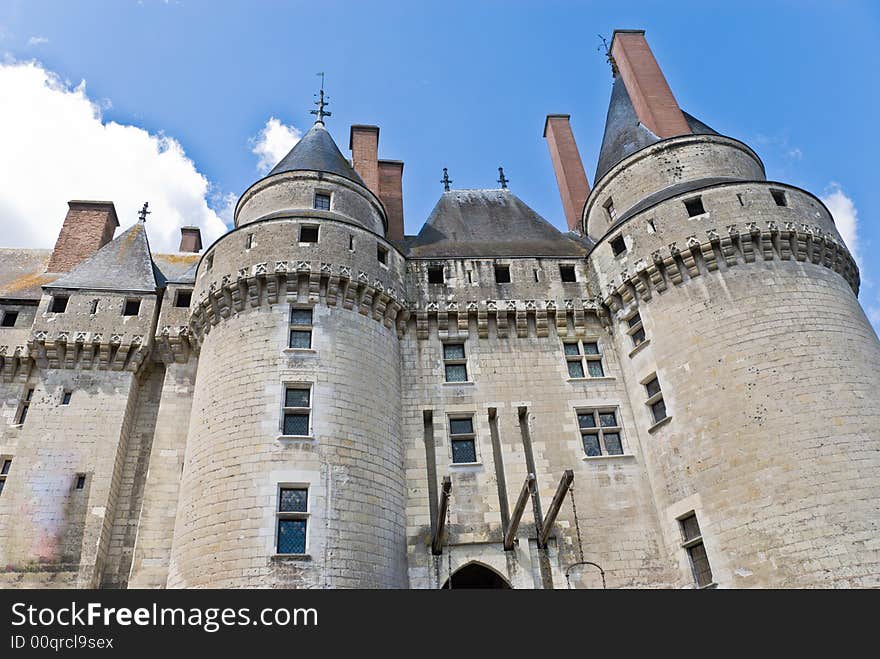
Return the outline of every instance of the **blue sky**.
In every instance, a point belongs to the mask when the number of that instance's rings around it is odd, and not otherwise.
[[[132,0],[60,2],[5,0],[0,7],[0,49],[7,67],[34,61],[70,94],[84,80],[80,95],[97,104],[100,122],[142,129],[150,136],[173,140],[176,154],[191,161],[195,171],[179,175],[180,181],[201,174],[207,207],[188,212],[226,216],[222,207],[261,175],[254,150],[270,116],[303,132],[308,127],[317,71],[324,71],[333,114],[326,124],[345,153],[351,123],[379,124],[381,157],[405,160],[404,196],[407,233],[416,233],[439,196],[442,166],[448,167],[455,187],[496,187],[497,167],[503,164],[514,192],[559,228],[565,222],[542,132],[544,116],[551,112],[569,113],[589,178],[592,183],[611,85],[611,73],[599,49],[599,33],[609,38],[614,28],[642,28],[681,106],[720,132],[748,142],[764,160],[769,178],[789,182],[822,196],[839,195],[842,211],[856,213],[855,248],[862,260],[863,303],[880,322],[880,267],[869,255],[880,240],[875,170],[880,58],[880,4],[868,2],[495,2],[249,2]],[[100,164],[68,157],[81,186],[100,195],[100,176],[93,185],[88,172],[115,168],[110,138]],[[51,158],[61,139],[33,138],[33,155],[6,153],[7,171],[21,171],[22,164]],[[61,213],[13,241],[31,244],[39,240],[50,246],[67,198],[53,200]],[[133,197],[123,207],[139,206],[137,173],[104,193]],[[142,188],[156,197],[161,174],[147,174]],[[16,103],[14,87],[0,83],[0,103]],[[14,204],[0,197],[0,223],[9,223],[1,212]],[[19,185],[15,208],[28,208]],[[132,172],[148,171],[146,157]],[[20,135],[32,130],[26,125],[13,128]],[[186,196],[186,209],[199,206]]]

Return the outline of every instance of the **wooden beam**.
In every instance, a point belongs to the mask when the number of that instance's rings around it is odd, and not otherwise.
[[[440,498],[437,523],[432,536],[432,554],[437,555],[442,554],[442,542],[446,524],[446,520],[452,484],[450,476],[444,476]]]
[[[503,544],[505,552],[513,549],[517,530],[530,494],[533,490],[535,481],[535,475],[530,473],[527,476],[524,482],[508,526],[505,531]]]
[[[560,481],[559,485],[544,519],[543,524],[538,537],[538,546],[543,548],[551,531],[562,504],[565,496],[570,488],[574,478],[573,470],[570,469],[565,471]]]

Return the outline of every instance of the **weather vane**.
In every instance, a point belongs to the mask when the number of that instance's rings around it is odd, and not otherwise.
[[[605,53],[606,61],[611,66],[613,75],[616,79],[618,73],[615,61],[612,55],[606,38],[599,34],[598,36],[602,43],[601,45],[597,47],[597,51]]]
[[[444,191],[450,191],[450,185],[453,181],[449,179],[448,174],[447,168],[443,167],[443,177],[440,182],[444,184]]]
[[[139,220],[146,223],[146,216],[152,212],[148,210],[148,202],[144,202],[142,209],[139,212]]]
[[[324,84],[324,72],[320,72],[315,74],[321,77],[321,85],[318,100],[313,103],[319,107],[315,110],[311,110],[310,114],[316,115],[316,119],[315,123],[324,123],[324,117],[328,117],[332,115],[332,113],[324,110],[325,106],[329,104],[329,101],[325,101],[324,90],[323,88]]]
[[[498,168],[499,173],[499,177],[498,181],[501,185],[501,189],[507,189],[509,181],[509,179],[505,177],[502,166]]]

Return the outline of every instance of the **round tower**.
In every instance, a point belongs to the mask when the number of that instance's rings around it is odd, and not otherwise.
[[[640,32],[615,32],[611,53],[616,76],[595,186],[583,210],[584,229],[597,242],[588,258],[593,283],[612,313],[613,335],[620,352],[670,559],[681,568],[681,586],[762,587],[876,586],[880,581],[880,556],[876,548],[880,509],[880,404],[880,343],[857,300],[859,272],[826,207],[814,195],[792,186],[766,180],[761,160],[748,146],[719,134],[678,108]]]
[[[168,587],[406,588],[405,485],[400,427],[401,401],[397,326],[402,323],[404,258],[385,237],[386,217],[382,203],[366,186],[329,135],[320,119],[267,176],[242,194],[235,213],[235,228],[207,248],[198,266],[190,332],[199,349],[199,361],[168,583]]]

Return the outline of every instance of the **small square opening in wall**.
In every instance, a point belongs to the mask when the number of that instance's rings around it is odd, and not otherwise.
[[[90,314],[92,315],[96,315],[98,311],[99,307],[99,299],[93,299],[91,302]]]
[[[322,193],[316,193],[314,200],[314,208],[320,210],[330,210],[331,197],[330,194]]]
[[[124,304],[123,311],[123,316],[136,316],[139,314],[140,304],[141,301],[138,299],[127,299]]]
[[[61,404],[61,405],[65,405],[65,406],[70,404],[72,396],[72,392],[70,391],[64,391],[62,395]]]
[[[377,245],[377,259],[380,264],[387,265],[388,261],[388,249],[381,245]]]
[[[191,305],[192,292],[191,290],[180,290],[176,292],[175,303],[175,307],[183,308],[187,308]]]
[[[299,243],[318,243],[319,227],[316,225],[304,225],[300,227]]]
[[[2,324],[0,326],[9,328],[15,326],[18,316],[18,311],[6,311],[3,313]]]
[[[51,299],[49,311],[55,313],[65,313],[67,305],[69,300],[69,296],[65,295],[53,295]]]
[[[86,476],[83,474],[78,474],[76,478],[75,489],[80,490],[84,489],[86,481]]]
[[[701,197],[695,197],[684,201],[684,202],[689,217],[693,217],[704,214],[706,212]]]
[[[621,255],[627,251],[626,243],[622,235],[618,236],[610,241],[610,246],[615,257]]]
[[[496,283],[500,284],[507,283],[511,282],[510,266],[503,264],[495,264],[494,269]]]
[[[441,284],[445,283],[444,274],[444,269],[442,265],[433,265],[428,267],[428,282],[431,284]]]
[[[561,265],[559,266],[561,281],[568,283],[577,281],[575,267],[572,265]]]
[[[775,189],[771,189],[770,192],[777,206],[783,207],[787,206],[786,194],[783,190]]]

